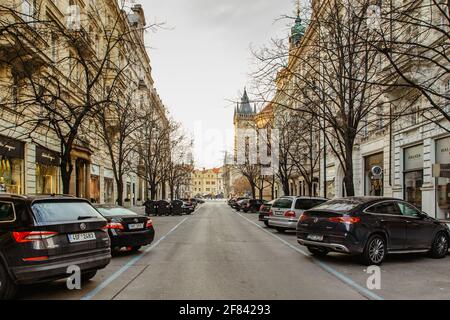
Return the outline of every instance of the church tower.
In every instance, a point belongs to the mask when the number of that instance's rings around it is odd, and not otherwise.
[[[244,93],[241,99],[241,103],[238,102],[235,109],[234,116],[234,143],[235,147],[234,154],[234,160],[237,161],[237,148],[239,129],[251,129],[255,127],[255,122],[254,122],[256,114],[257,114],[256,109],[256,105],[252,108],[250,100],[247,93],[246,89],[244,89]]]

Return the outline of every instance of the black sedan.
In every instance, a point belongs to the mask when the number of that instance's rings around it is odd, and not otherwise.
[[[310,210],[305,211],[299,220],[297,228],[297,237],[300,244],[306,246],[313,255],[325,255],[331,251],[343,253],[360,255],[364,264],[373,265],[381,265],[387,254],[404,253],[427,253],[433,258],[439,259],[447,256],[449,248],[450,229],[446,224],[430,217],[412,205],[402,200],[390,198],[372,197],[352,197],[333,200],[320,205]]]
[[[139,215],[134,212],[119,206],[113,206],[103,205],[101,206],[97,206],[97,209],[108,222],[107,228],[111,241],[111,248],[116,251],[120,250],[122,248],[126,248],[133,252],[137,252],[141,247],[152,243],[154,239],[155,233],[152,220],[144,215]]]

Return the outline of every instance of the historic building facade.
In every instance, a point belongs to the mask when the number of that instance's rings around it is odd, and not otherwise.
[[[26,121],[18,122],[15,114],[2,107],[0,121],[0,192],[19,194],[58,194],[62,192],[60,165],[61,144],[57,137],[44,127],[33,130],[32,135]],[[156,91],[151,74],[150,60],[144,44],[144,28],[146,24],[144,13],[141,5],[135,5],[121,18],[124,13],[115,1],[109,4],[102,4],[102,22],[105,26],[116,21],[120,21],[120,29],[129,45],[116,58],[120,67],[123,55],[133,55],[133,62],[127,71],[128,83],[138,83],[139,99],[129,108],[154,108],[162,118],[166,117],[165,107]],[[100,203],[117,203],[117,187],[107,149],[94,132],[98,129],[86,124],[83,128],[84,133],[76,142],[71,154],[73,169],[70,184],[70,194]],[[69,29],[69,19],[81,17],[78,28],[81,39],[87,45],[86,50],[97,56],[105,49],[105,43],[99,37],[95,29],[100,21],[94,22],[91,17],[97,12],[93,2],[71,1],[15,1],[0,1],[12,7],[10,12],[4,11],[0,12],[5,21],[15,22],[25,25],[35,19],[41,21],[51,18],[62,26]],[[31,46],[26,50],[32,52],[29,67],[33,72],[60,72],[59,77],[68,77],[67,82],[72,86],[65,89],[70,99],[77,99],[77,85],[70,78],[74,74],[61,72],[69,68],[62,61],[65,56],[70,57],[71,51],[70,45],[62,44],[52,35],[48,35],[47,44],[44,49]],[[139,205],[147,196],[147,185],[137,174],[140,160],[135,160],[132,165],[136,168],[124,177],[124,199],[127,205]],[[14,69],[14,63],[0,63],[0,84],[5,87],[15,80],[19,71]],[[0,55],[4,60],[13,50],[17,51],[14,41],[9,38],[1,38],[0,43]],[[75,12],[74,16],[62,14],[67,12]],[[2,100],[2,106],[13,102]],[[3,95],[1,99],[12,99]],[[158,197],[162,197],[161,190]]]

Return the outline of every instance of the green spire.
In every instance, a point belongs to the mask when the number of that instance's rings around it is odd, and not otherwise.
[[[297,45],[303,37],[305,33],[306,29],[304,25],[302,24],[302,20],[300,17],[300,1],[298,1],[297,16],[295,23],[291,30],[291,40],[294,45]]]

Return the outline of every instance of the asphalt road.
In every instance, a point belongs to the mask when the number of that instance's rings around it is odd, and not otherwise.
[[[125,253],[113,259],[110,265],[79,290],[67,290],[65,280],[49,284],[23,287],[20,293],[21,299],[123,299],[238,299],[346,299],[450,299],[450,278],[448,274],[449,259],[433,260],[421,255],[391,257],[381,268],[381,290],[368,290],[366,284],[369,275],[366,270],[355,258],[337,254],[321,259],[311,258],[305,249],[296,243],[295,233],[280,234],[257,221],[257,215],[237,213],[222,202],[210,202],[201,206],[193,216],[173,217],[155,217],[154,222],[157,236],[153,244],[145,248],[138,254]]]

